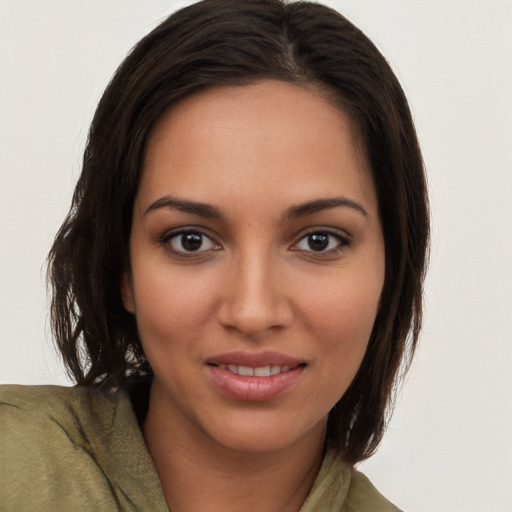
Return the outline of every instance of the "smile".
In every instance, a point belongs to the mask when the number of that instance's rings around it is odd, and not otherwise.
[[[288,391],[293,389],[303,377],[308,366],[306,362],[295,357],[272,351],[253,353],[237,351],[217,355],[210,358],[206,361],[207,374],[212,385],[222,394],[230,399],[237,401],[259,402],[271,400]]]
[[[290,371],[292,367],[289,365],[282,365],[263,366],[254,368],[247,366],[236,365],[230,364],[229,365],[223,364],[219,364],[218,367],[222,370],[227,370],[233,373],[241,376],[250,377],[254,376],[259,377],[268,377],[282,373]]]

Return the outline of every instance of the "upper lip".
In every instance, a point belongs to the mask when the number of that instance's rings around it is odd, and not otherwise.
[[[295,367],[305,363],[305,361],[292,356],[280,353],[276,351],[249,352],[243,351],[233,351],[220,354],[210,357],[206,361],[207,364],[211,364],[220,365],[218,364],[243,366],[255,368],[270,366],[286,366]]]

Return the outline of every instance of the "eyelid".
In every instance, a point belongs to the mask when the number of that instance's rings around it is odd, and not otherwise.
[[[352,241],[351,237],[344,231],[337,228],[319,226],[310,228],[303,231],[296,237],[296,241],[291,245],[291,250],[307,254],[318,255],[316,256],[331,255],[336,253],[351,245]],[[322,251],[307,250],[303,249],[298,249],[297,246],[304,238],[316,234],[325,234],[335,238],[339,242],[335,248]]]
[[[216,241],[216,237],[209,233],[205,228],[194,226],[180,226],[180,227],[169,229],[163,235],[159,237],[158,242],[174,255],[188,257],[202,255],[207,252],[218,250],[223,247]],[[198,234],[212,243],[214,247],[206,249],[200,249],[195,251],[177,250],[171,247],[170,246],[172,239],[185,234]]]
[[[206,228],[192,225],[193,226],[181,226],[167,230],[158,239],[158,243],[164,246],[170,252],[175,255],[187,257],[203,255],[205,253],[222,249],[222,245],[217,241],[217,237]],[[290,247],[290,250],[308,254],[320,256],[325,255],[331,255],[341,251],[352,243],[352,238],[347,232],[338,228],[319,226],[315,226],[302,230],[295,238],[295,240]],[[184,234],[191,234],[196,233],[209,240],[213,246],[211,248],[187,251],[188,250],[177,250],[169,246],[172,239]],[[297,248],[297,245],[307,237],[316,234],[325,234],[338,240],[336,247],[326,250],[317,251]]]

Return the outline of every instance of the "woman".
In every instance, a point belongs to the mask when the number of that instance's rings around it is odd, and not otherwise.
[[[57,236],[49,257],[53,328],[64,361],[77,386],[71,389],[7,387],[1,390],[3,453],[0,496],[6,510],[239,510],[266,511],[397,510],[352,466],[375,452],[382,435],[399,367],[409,362],[420,332],[422,288],[428,237],[428,210],[422,161],[406,98],[385,60],[369,40],[341,15],[321,5],[273,0],[205,0],[175,13],[143,39],[116,72],[96,111],[70,212]]]

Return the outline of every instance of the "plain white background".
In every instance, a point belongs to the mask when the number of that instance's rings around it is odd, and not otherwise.
[[[326,2],[350,18],[370,36],[391,62],[410,100],[428,170],[433,216],[433,241],[430,271],[427,283],[425,324],[418,356],[404,386],[385,439],[377,455],[360,466],[381,491],[405,511],[503,512],[512,510],[512,340],[510,324],[512,313],[512,148],[512,2],[508,0],[333,0]],[[3,333],[0,345],[0,383],[67,383],[48,334],[43,262],[54,235],[68,209],[73,186],[80,171],[81,154],[94,108],[112,73],[131,47],[166,15],[187,2],[167,0],[0,0],[0,325]]]

